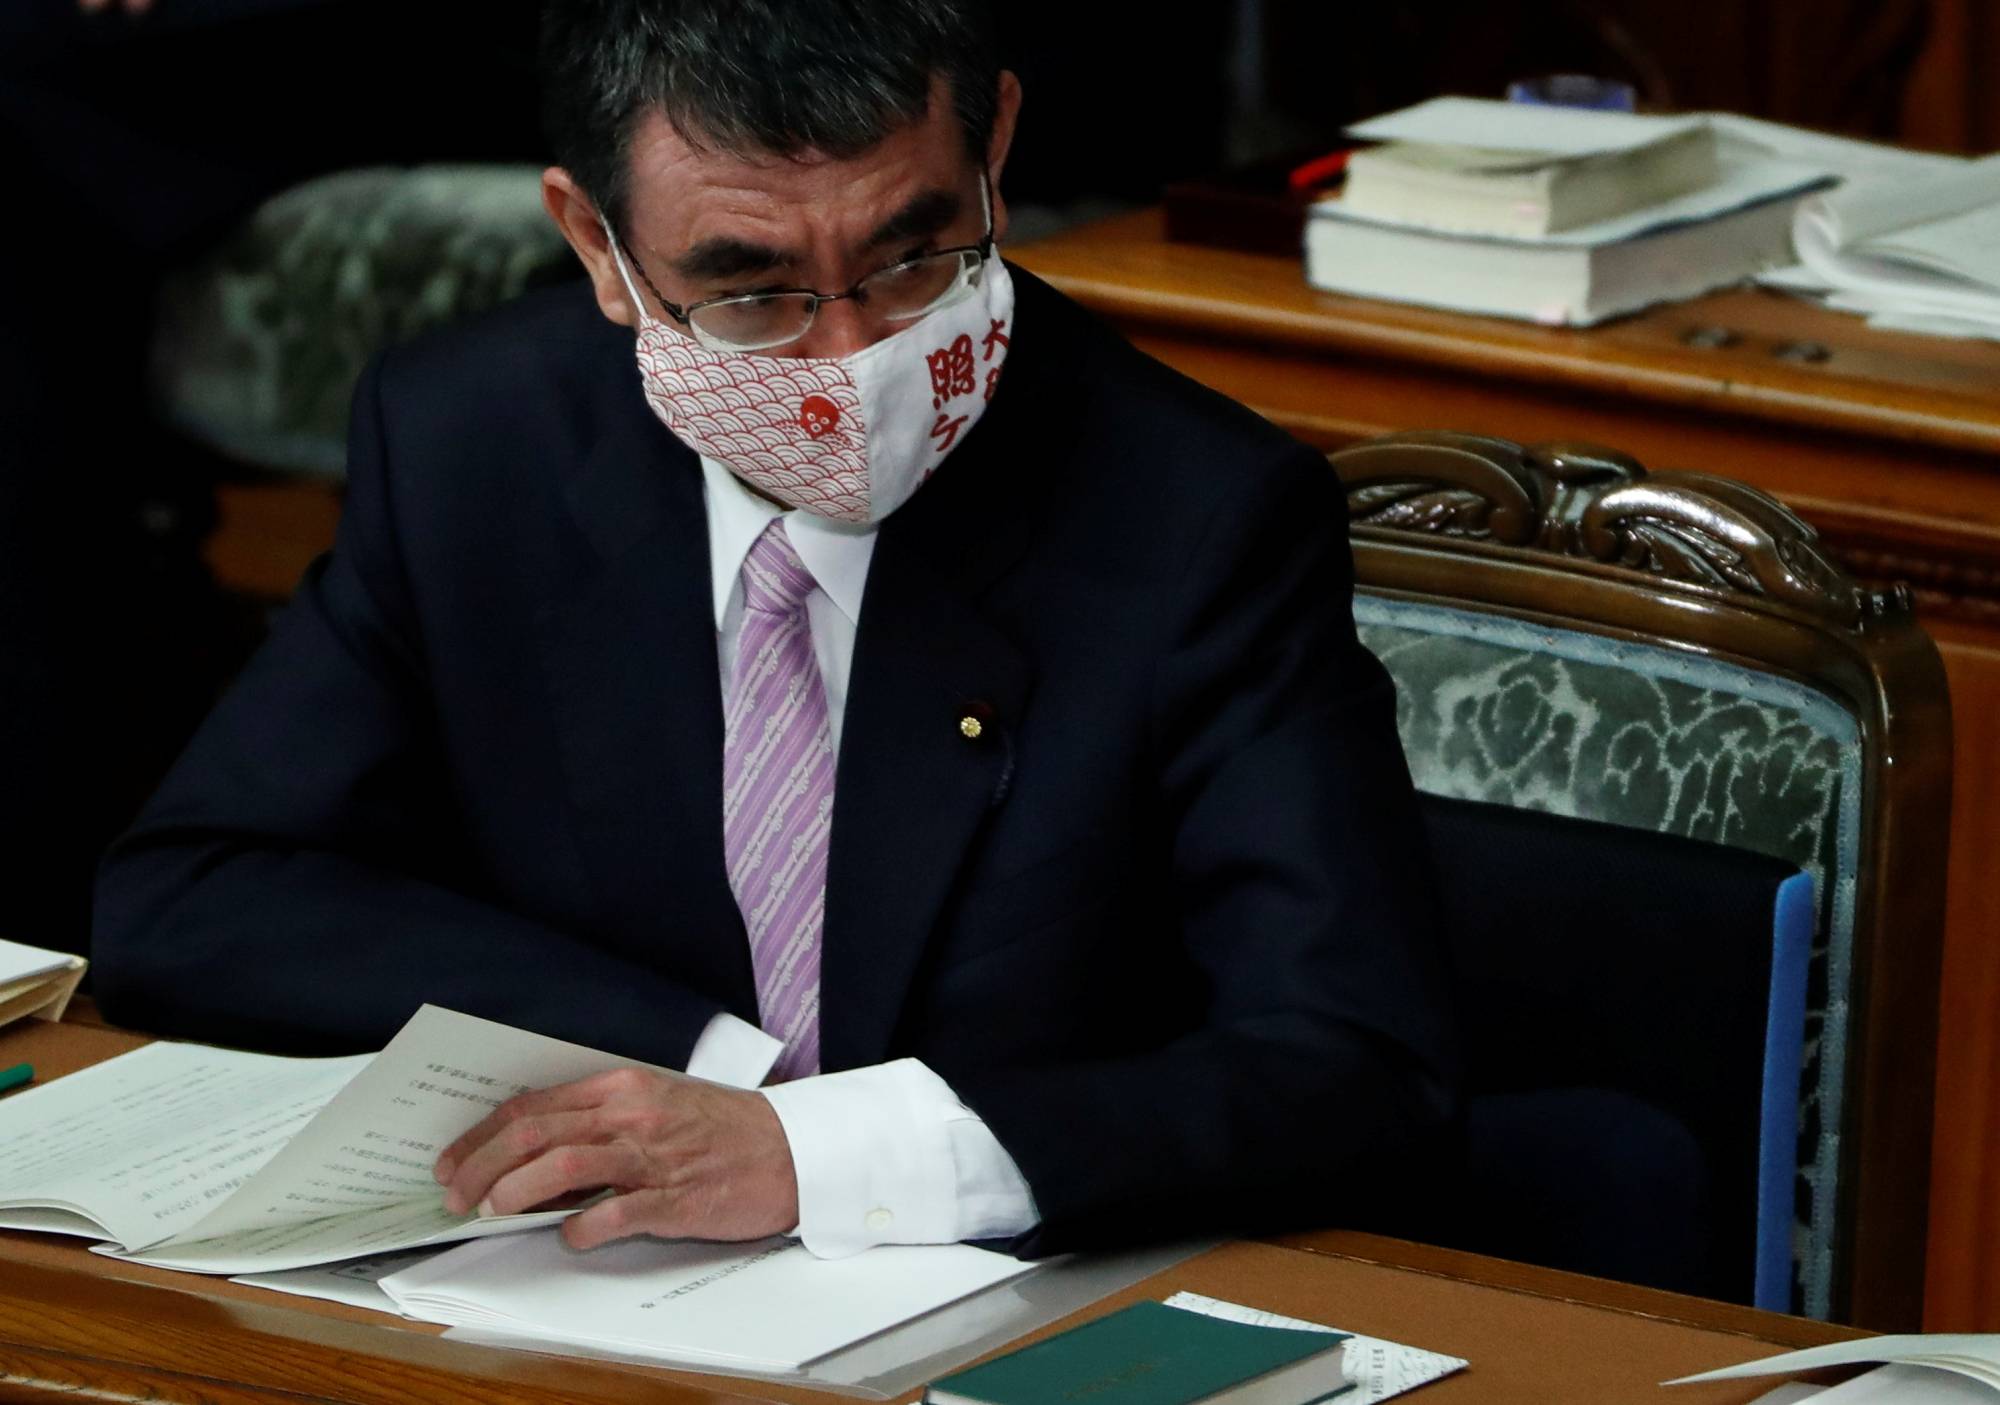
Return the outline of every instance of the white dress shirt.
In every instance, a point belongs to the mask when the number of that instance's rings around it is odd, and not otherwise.
[[[790,1147],[798,1186],[800,1221],[796,1232],[814,1255],[838,1258],[881,1243],[927,1243],[1013,1236],[1039,1220],[1029,1187],[1012,1159],[980,1118],[962,1105],[946,1083],[918,1059],[905,1060],[805,1078],[761,1090],[778,1115]],[[740,571],[750,549],[772,519],[782,516],[788,538],[817,584],[805,603],[815,653],[824,683],[831,740],[838,757],[855,635],[876,531],[783,509],[755,495],[718,462],[702,457],[721,675],[726,702],[743,614]],[[686,1072],[713,1081],[754,1088],[767,1076],[782,1046],[778,1040],[732,1014],[715,1015],[696,1042]]]

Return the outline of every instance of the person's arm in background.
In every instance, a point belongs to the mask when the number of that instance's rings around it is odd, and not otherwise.
[[[111,849],[98,878],[94,951],[97,996],[110,1019],[162,1034],[315,1052],[380,1048],[423,1002],[447,1000],[463,1012],[680,1068],[719,1006],[651,970],[477,896],[428,695],[427,675],[392,519],[378,359],[355,393],[348,493],[335,551],[312,568],[266,644],[202,728],[133,829]]]

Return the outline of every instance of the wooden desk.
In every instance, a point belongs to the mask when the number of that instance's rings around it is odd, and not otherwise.
[[[1927,1268],[1926,1325],[1933,1330],[2000,1329],[2000,1116],[2000,885],[1993,881],[2000,834],[2000,506],[2000,346],[1872,331],[1859,319],[1762,291],[1733,290],[1588,330],[1555,329],[1338,297],[1309,290],[1297,261],[1165,242],[1157,211],[1120,217],[1009,251],[1017,261],[1108,318],[1142,348],[1329,451],[1373,435],[1410,428],[1459,429],[1528,442],[1585,439],[1627,451],[1653,468],[1698,468],[1740,478],[1777,495],[1814,523],[1855,573],[1870,580],[1907,579],[1916,589],[1921,619],[1939,643],[1951,685],[1956,748]]]
[[[521,1401],[597,1405],[715,1405],[735,1401],[803,1402],[838,1399],[812,1391],[639,1367],[538,1356],[442,1340],[439,1329],[368,1311],[105,1259],[62,1237],[0,1231],[0,1402],[167,1401],[214,1405]],[[1336,1232],[1225,1246],[1183,1263],[1047,1330],[1053,1330],[1133,1300],[1191,1290],[1465,1357],[1473,1368],[1410,1397],[1427,1405],[1664,1402],[1674,1405],[1735,1405],[1755,1399],[1769,1384],[1725,1384],[1660,1392],[1657,1381],[1761,1355],[1860,1335],[1847,1329],[1362,1235]],[[17,1026],[0,1032],[0,1066],[30,1059],[45,1079],[143,1044],[138,1036],[87,1024]]]

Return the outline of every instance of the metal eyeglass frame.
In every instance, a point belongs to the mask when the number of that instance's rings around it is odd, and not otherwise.
[[[915,263],[941,259],[950,256],[977,255],[981,267],[992,255],[996,244],[988,174],[981,172],[981,189],[986,230],[979,243],[942,249],[878,268],[841,293],[826,293],[805,287],[771,289],[751,294],[728,294],[702,300],[683,307],[665,298],[649,277],[634,250],[627,249],[626,256],[662,309],[710,349],[720,351],[760,351],[791,344],[809,334],[822,304],[852,299],[866,306],[865,284],[884,274]],[[729,303],[739,304],[804,295],[814,299],[804,326],[787,339],[753,348],[714,343],[691,321],[695,313],[705,308]],[[943,295],[929,306],[897,320],[911,321],[950,304]]]

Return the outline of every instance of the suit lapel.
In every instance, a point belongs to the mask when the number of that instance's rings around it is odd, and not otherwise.
[[[698,462],[654,420],[634,385],[615,384],[619,394],[603,396],[599,407],[604,433],[568,490],[572,511],[599,559],[597,569],[540,615],[543,654],[585,859],[596,884],[610,937],[631,959],[668,969],[742,1018],[757,1020],[754,981],[742,922],[725,874],[721,828],[722,720],[706,524]]]
[[[968,851],[1011,782],[1016,731],[1033,682],[1030,661],[977,607],[980,592],[1008,568],[1025,547],[1030,522],[1019,495],[1002,492],[1000,474],[1019,466],[1018,447],[999,399],[938,476],[881,527],[872,561],[857,635],[838,770],[827,891],[821,983],[821,1067],[831,1070],[878,1062],[887,1054],[913,972]],[[961,722],[969,716],[979,720],[978,737],[966,736]]]

